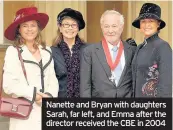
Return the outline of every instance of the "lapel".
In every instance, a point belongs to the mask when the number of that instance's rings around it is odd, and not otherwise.
[[[22,53],[21,53],[23,60],[31,61],[37,63],[39,63],[37,61],[32,55],[28,49],[25,45],[22,45],[21,47]]]
[[[59,64],[61,64],[61,66],[65,71],[66,73],[67,71],[67,70],[64,57],[62,53],[60,48],[58,47],[55,48],[57,49],[56,52],[57,55],[55,56],[59,56],[55,59],[58,60]]]
[[[135,54],[133,58],[132,67],[132,79],[135,84],[136,82],[136,77],[137,65],[136,60],[137,62],[137,56],[140,49],[142,48],[143,44],[139,44],[141,45],[138,45],[137,50],[136,48]],[[135,95],[136,83],[135,85],[134,83],[133,88],[133,98]]]
[[[126,71],[128,68],[127,67],[130,63],[128,62],[131,62],[132,50],[131,52],[130,45],[126,44],[128,43],[123,42],[124,48],[124,53],[125,61],[125,65],[122,73],[117,86],[121,86],[120,85],[123,80],[126,73]]]
[[[111,75],[111,70],[107,63],[106,57],[101,43],[97,43],[99,44],[96,46],[96,54],[100,62],[100,63],[102,66],[106,74],[108,79],[109,79],[109,78]],[[112,84],[116,86],[116,84],[114,84],[114,83],[110,81]]]
[[[57,55],[61,58],[57,58],[57,59],[61,65],[62,64],[64,67],[65,65],[65,60],[62,53],[60,48],[57,47],[57,52],[56,50]]]
[[[45,69],[50,63],[52,59],[52,53],[47,49],[43,49],[42,46],[39,46],[39,49],[42,61],[43,69]]]
[[[133,60],[132,67],[132,71],[133,73],[136,72],[137,68],[136,69],[137,65],[136,61],[139,50],[142,48],[143,44],[141,44],[137,47]],[[135,76],[134,73],[133,76]],[[134,77],[133,79],[135,79]]]

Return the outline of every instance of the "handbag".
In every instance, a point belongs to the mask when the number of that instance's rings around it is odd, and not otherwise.
[[[3,78],[2,79],[0,86],[0,115],[3,116],[12,118],[23,119],[28,119],[29,116],[32,110],[32,103],[26,99],[22,98],[4,97],[2,97],[2,86]],[[16,48],[18,52],[19,59],[21,63],[22,68],[25,78],[28,84],[28,82],[26,72],[23,61],[21,54],[18,47],[16,47]],[[2,74],[4,73],[3,71]],[[3,77],[3,75],[1,76]]]

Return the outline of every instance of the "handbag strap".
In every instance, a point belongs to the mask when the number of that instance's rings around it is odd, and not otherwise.
[[[29,85],[27,78],[26,70],[24,64],[21,54],[19,50],[19,47],[16,47],[16,48],[18,52],[18,56],[21,63],[22,68],[23,72],[24,75],[28,85]]]
[[[27,76],[24,64],[21,54],[18,47],[16,47],[17,51],[18,51],[18,55],[22,68],[22,70],[28,85],[29,85],[27,78]],[[0,80],[0,99],[2,95],[2,91],[3,79],[3,75],[4,71],[2,67],[2,75],[1,73],[2,78]],[[3,65],[4,67],[4,64]]]
[[[4,71],[2,67],[2,70],[0,82],[0,98],[1,100],[2,91],[3,79],[3,75]],[[4,65],[3,64],[3,66],[4,66]]]

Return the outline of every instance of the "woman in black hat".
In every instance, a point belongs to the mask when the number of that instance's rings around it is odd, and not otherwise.
[[[172,50],[169,44],[158,36],[159,31],[164,28],[166,24],[165,23],[161,18],[161,9],[158,5],[151,3],[145,3],[142,7],[140,11],[139,17],[135,20],[133,21],[132,25],[135,27],[140,29],[140,30],[144,35],[144,42],[138,46],[136,53],[134,57],[132,65],[133,73],[133,80],[134,96],[137,97],[171,97],[172,95]]]
[[[82,15],[79,11],[74,10],[70,8],[66,8],[61,12],[59,13],[57,17],[58,29],[58,36],[54,45],[51,47],[53,55],[55,72],[56,72],[56,76],[59,82],[59,91],[58,96],[61,97],[79,97],[79,87],[80,79],[79,75],[80,71],[80,57],[82,48],[85,46],[84,42],[79,38],[78,32],[83,29],[84,29],[85,25],[85,22]]]

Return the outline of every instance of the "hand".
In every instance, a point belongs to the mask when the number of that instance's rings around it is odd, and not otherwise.
[[[43,98],[49,98],[50,96],[46,94],[39,92],[37,93]]]
[[[42,106],[42,97],[40,100],[36,101],[36,103],[38,106]]]
[[[41,95],[37,93],[36,96],[35,101],[37,105],[41,106],[42,104],[42,96]]]
[[[36,96],[35,101],[38,101],[42,99],[42,96],[41,95],[37,93]]]

